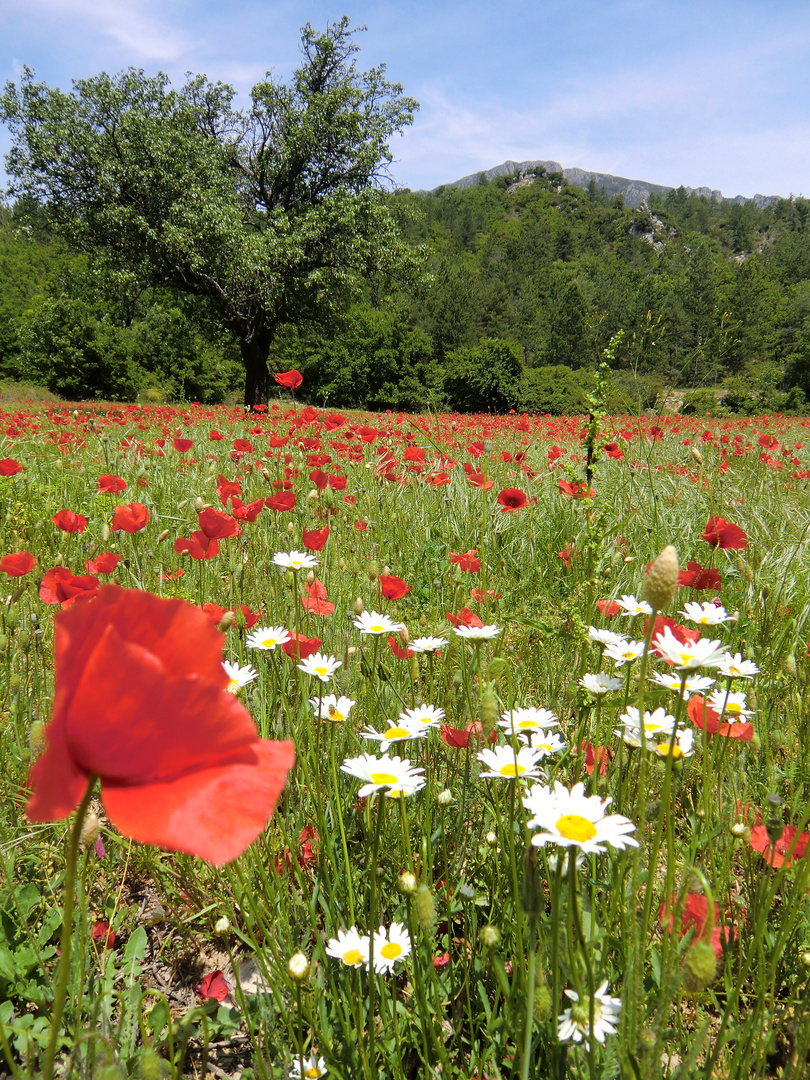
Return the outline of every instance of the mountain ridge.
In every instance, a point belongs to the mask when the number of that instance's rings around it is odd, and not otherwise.
[[[622,195],[627,206],[636,206],[648,199],[651,193],[665,194],[678,188],[673,186],[657,184],[574,167],[565,169],[559,162],[551,160],[531,160],[516,162],[510,159],[491,169],[478,171],[455,181],[437,186],[434,192],[446,187],[467,188],[484,181],[488,182],[506,176],[517,174],[529,174],[542,169],[547,173],[559,172],[573,185],[584,188],[593,180],[599,190],[603,190],[608,195]],[[761,209],[780,200],[783,196],[756,194],[750,198],[742,196],[726,197],[721,191],[704,186],[695,188],[685,187],[685,192],[719,202],[724,201],[737,204],[753,203]]]

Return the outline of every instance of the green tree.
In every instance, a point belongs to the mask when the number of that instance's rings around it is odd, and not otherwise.
[[[319,35],[307,23],[302,32],[302,62],[287,85],[269,76],[253,87],[249,109],[234,108],[234,88],[193,75],[179,91],[172,88],[165,74],[151,77],[136,69],[75,82],[69,95],[36,82],[27,68],[18,87],[9,82],[0,100],[0,114],[11,129],[13,143],[7,162],[12,194],[45,203],[55,225],[79,248],[93,253],[134,289],[162,285],[205,298],[225,328],[237,338],[245,368],[245,404],[266,402],[269,388],[268,354],[275,335],[283,325],[323,322],[348,305],[370,275],[407,275],[419,260],[401,238],[398,217],[380,186],[390,159],[389,138],[411,122],[418,104],[385,78],[385,65],[359,73],[354,58],[357,48],[346,16]]]

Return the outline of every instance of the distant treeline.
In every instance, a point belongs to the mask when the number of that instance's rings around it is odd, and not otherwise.
[[[667,392],[679,389],[699,411],[803,411],[810,392],[810,199],[782,200],[769,207],[712,202],[678,189],[631,210],[620,199],[570,186],[560,174],[547,174],[514,188],[515,176],[465,189],[443,188],[432,194],[399,192],[390,196],[409,241],[426,249],[426,274],[407,291],[381,294],[370,285],[365,298],[326,327],[288,326],[275,338],[270,369],[300,368],[308,400],[333,407],[568,412],[581,410],[594,368],[614,335],[624,332],[614,357],[610,405],[618,411],[650,407]],[[237,348],[201,302],[167,289],[144,291],[124,275],[106,275],[54,237],[42,208],[18,204],[0,214],[0,377],[28,379],[68,398],[93,397],[124,400],[147,396],[215,402],[240,389],[243,372]]]

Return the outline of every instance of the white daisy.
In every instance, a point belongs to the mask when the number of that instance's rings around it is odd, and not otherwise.
[[[415,708],[403,710],[400,714],[400,719],[418,721],[430,728],[437,728],[445,718],[445,713],[443,709],[427,704],[421,704]]]
[[[480,773],[480,778],[492,778],[514,780],[520,778],[530,778],[539,776],[538,763],[544,755],[538,750],[528,747],[521,747],[516,755],[512,746],[506,745],[481,750],[476,758],[490,769]]]
[[[364,738],[379,741],[381,751],[386,751],[391,743],[425,738],[431,728],[417,719],[410,719],[401,716],[398,721],[389,721],[390,725],[382,734],[369,725],[359,733]]]
[[[558,726],[558,721],[555,715],[549,710],[530,706],[513,709],[501,714],[503,719],[499,723],[499,727],[504,728],[507,735],[519,734],[536,730],[545,730],[549,728]]]
[[[374,933],[373,950],[373,963],[375,972],[379,974],[387,974],[392,972],[396,963],[405,959],[411,953],[411,941],[408,931],[403,924],[394,921],[387,931],[382,924]]]
[[[676,740],[671,750],[672,758],[676,761],[694,755],[694,733],[692,729],[687,729],[679,729],[676,735]],[[671,739],[664,739],[655,746],[654,752],[658,757],[665,758],[670,755],[670,749]]]
[[[645,710],[643,723],[644,733],[648,738],[660,735],[670,736],[676,724],[676,718],[666,713],[664,709],[660,707],[653,712]],[[638,730],[641,726],[640,714],[638,709],[629,705],[626,713],[621,714],[620,719],[625,728]]]
[[[493,624],[480,627],[462,625],[454,628],[454,633],[461,638],[468,640],[492,640],[501,632],[500,628]]]
[[[288,553],[282,552],[275,553],[273,557],[273,564],[283,569],[294,570],[307,569],[316,567],[318,563],[317,558],[311,554],[294,550]]]
[[[327,1074],[325,1058],[312,1055],[307,1058],[295,1058],[290,1067],[288,1074],[289,1080],[317,1080]]]
[[[718,673],[730,678],[740,678],[753,679],[754,676],[759,673],[759,669],[753,661],[749,660],[743,660],[742,655],[738,653],[733,656],[726,654],[722,659],[718,666]]]
[[[284,627],[277,626],[273,627],[261,627],[250,632],[246,639],[247,647],[268,651],[272,651],[278,646],[283,645],[290,640],[290,634]]]
[[[649,603],[643,600],[639,601],[633,594],[624,594],[616,602],[622,610],[625,615],[635,616],[652,614],[652,609]]]
[[[625,640],[619,643],[609,643],[605,646],[604,655],[612,659],[617,667],[621,667],[625,664],[634,662],[642,656],[645,650],[643,641]]]
[[[298,669],[303,671],[308,674],[318,677],[322,682],[326,683],[334,674],[338,667],[342,665],[342,661],[330,656],[325,656],[319,652],[317,652],[305,658],[297,665]]]
[[[688,620],[701,625],[720,625],[729,620],[731,616],[726,612],[725,608],[710,602],[687,602],[681,612]]]
[[[530,814],[528,828],[540,828],[547,831],[532,836],[532,844],[539,847],[551,842],[562,847],[576,846],[586,853],[603,853],[606,844],[622,849],[627,846],[638,846],[638,842],[628,834],[637,828],[629,819],[621,815],[605,815],[605,810],[613,799],[602,800],[597,794],[586,798],[583,783],[579,781],[570,791],[556,780],[554,789],[536,784],[523,797],[523,804]]]
[[[589,626],[589,636],[590,640],[602,645],[618,644],[627,640],[629,635],[612,631],[608,629]]]
[[[403,624],[394,622],[389,616],[373,611],[364,611],[354,620],[353,624],[362,634],[379,635],[399,632],[403,628]]]
[[[661,657],[681,669],[692,670],[701,667],[720,667],[727,652],[718,640],[702,638],[695,642],[681,642],[674,635],[669,626],[665,626],[663,633],[659,633],[654,640],[654,647]]]
[[[566,989],[565,994],[573,1004],[558,1017],[558,1038],[562,1041],[584,1042],[586,1049],[590,1049],[588,1039],[592,1036],[602,1045],[607,1034],[616,1034],[621,1008],[621,999],[611,997],[607,994],[608,982],[606,979],[594,993],[593,1028],[590,1022],[590,1002],[580,1002],[579,996],[575,991]]]
[[[715,684],[715,680],[706,676],[696,675],[688,675],[684,684],[684,700],[688,700],[691,693],[701,692]],[[680,691],[682,683],[681,676],[673,671],[656,672],[650,677],[652,682],[676,693]]]
[[[521,733],[518,737],[521,743],[525,743],[540,754],[541,759],[550,755],[561,752],[566,749],[567,745],[557,732],[545,731],[537,729],[527,733]]]
[[[314,711],[316,719],[327,720],[340,723],[345,721],[356,702],[346,696],[337,697],[334,693],[318,698],[310,699],[310,704]]]
[[[370,940],[368,935],[361,936],[355,926],[348,931],[339,930],[337,938],[330,939],[326,946],[326,955],[339,959],[346,966],[357,968],[368,963],[368,957]]]
[[[417,638],[410,642],[409,647],[415,654],[423,654],[437,651],[449,645],[447,639],[436,637],[427,636]]]
[[[596,674],[586,673],[579,681],[579,685],[591,693],[598,695],[606,694],[621,689],[623,684],[621,680],[601,672]]]
[[[358,797],[363,798],[375,792],[382,791],[393,796],[408,795],[424,786],[425,780],[421,775],[425,769],[412,767],[409,760],[402,761],[398,756],[392,757],[386,754],[379,758],[368,753],[354,758],[349,758],[344,761],[341,770],[365,782],[358,792]]]
[[[231,694],[237,694],[239,690],[257,678],[259,673],[253,667],[249,665],[241,667],[236,663],[228,661],[223,661],[223,667],[229,680],[228,684],[226,688]]]
[[[743,720],[753,716],[753,710],[746,708],[746,695],[742,692],[732,692],[720,689],[713,692],[710,696],[707,703],[709,707],[719,714],[723,713],[723,719],[727,722],[732,723],[737,720]]]

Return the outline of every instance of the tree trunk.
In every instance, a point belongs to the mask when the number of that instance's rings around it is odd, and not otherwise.
[[[270,376],[268,368],[268,360],[271,337],[268,333],[255,333],[250,339],[240,338],[240,347],[241,355],[245,368],[245,393],[244,402],[246,406],[251,407],[259,404],[268,405],[270,385]]]

